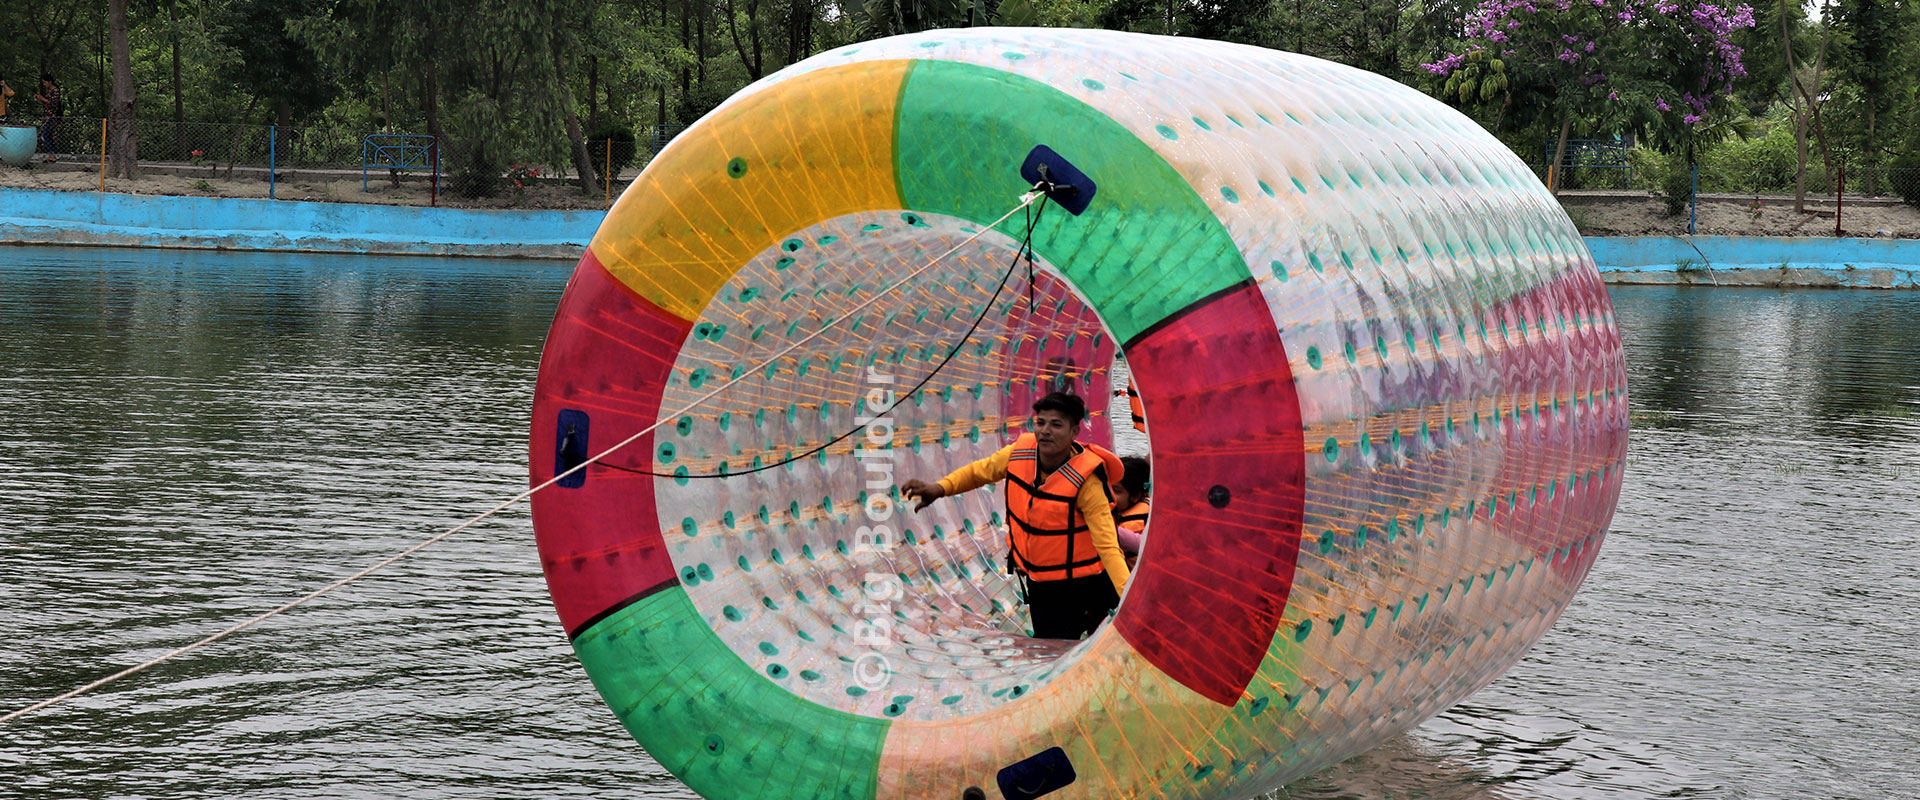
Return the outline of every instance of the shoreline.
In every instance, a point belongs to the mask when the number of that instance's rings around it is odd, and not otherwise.
[[[128,247],[226,251],[521,258],[577,262],[606,214],[605,210],[472,209],[327,202],[81,192],[47,189],[10,189],[0,193],[0,245]],[[1583,236],[1606,283],[1618,285],[1675,285],[1818,288],[1920,289],[1920,239],[1793,236]]]

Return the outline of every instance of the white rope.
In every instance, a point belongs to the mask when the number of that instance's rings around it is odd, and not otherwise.
[[[344,578],[338,580],[299,598],[201,639],[64,693],[0,716],[1,724],[49,707],[150,668],[186,653],[199,649],[315,599],[362,578],[473,526],[617,451],[649,434],[671,419],[693,410],[725,391],[742,378],[730,378],[713,390],[665,416],[662,421],[653,424],[548,480],[523,492],[452,528]],[[839,323],[932,268],[1045,195],[1036,189],[1021,196],[1020,203],[1001,217],[891,285],[843,313],[817,331],[795,342],[740,375],[751,375],[825,333]]]

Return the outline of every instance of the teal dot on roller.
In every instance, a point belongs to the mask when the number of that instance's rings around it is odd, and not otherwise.
[[[1301,620],[1295,627],[1294,638],[1297,643],[1303,643],[1309,638],[1312,628],[1312,620]]]
[[[1339,457],[1339,443],[1337,438],[1333,437],[1327,437],[1323,446],[1323,450],[1326,461],[1331,464],[1337,462]]]
[[[1164,138],[1168,140],[1176,140],[1179,138],[1177,132],[1172,128],[1164,124],[1155,125],[1155,130]]]
[[[738,609],[731,605],[726,605],[723,609],[723,615],[728,621],[738,622],[744,619],[744,614]]]
[[[1220,189],[1221,196],[1230,203],[1235,204],[1239,204],[1239,196],[1231,187],[1222,186]]]
[[[681,524],[681,529],[684,534],[689,537],[693,537],[697,535],[698,531],[698,526],[695,520],[690,517],[685,517]]]

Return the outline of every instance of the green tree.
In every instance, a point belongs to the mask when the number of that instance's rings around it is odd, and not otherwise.
[[[1867,193],[1879,194],[1879,168],[1885,156],[1894,151],[1881,140],[1880,125],[1903,99],[1910,102],[1920,48],[1915,48],[1916,28],[1920,28],[1919,4],[1906,0],[1838,0],[1830,11],[1836,37],[1833,65],[1835,79],[1854,85],[1861,95],[1860,110],[1865,119],[1856,141],[1866,169]]]

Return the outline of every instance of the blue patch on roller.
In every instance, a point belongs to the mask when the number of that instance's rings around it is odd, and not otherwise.
[[[561,474],[587,461],[588,453],[589,416],[583,411],[568,409],[558,412],[556,428],[557,432],[555,474]],[[584,485],[587,477],[587,470],[583,469],[557,481],[556,485],[562,488],[578,488]]]
[[[1038,145],[1027,155],[1020,172],[1023,179],[1030,185],[1036,184],[1044,179],[1055,184],[1056,188],[1048,193],[1048,199],[1076,216],[1082,214],[1089,206],[1097,190],[1097,186],[1087,175],[1046,145]]]
[[[1072,784],[1077,776],[1065,751],[1057,746],[1029,758],[1001,769],[997,775],[998,786],[1006,800],[1027,800],[1045,795]]]

